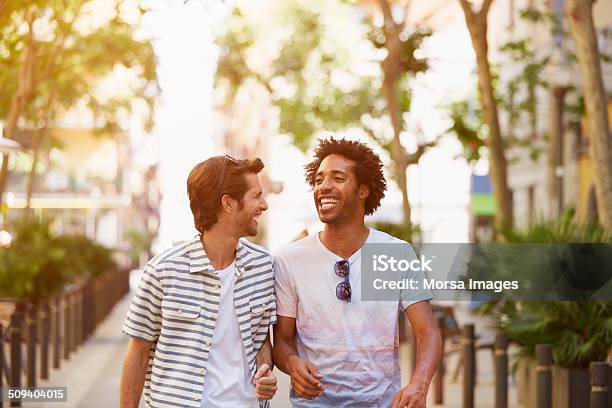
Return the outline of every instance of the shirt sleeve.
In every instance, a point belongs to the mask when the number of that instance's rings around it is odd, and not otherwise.
[[[146,264],[139,286],[134,296],[123,325],[122,332],[131,337],[150,342],[156,342],[159,336],[162,318],[161,309],[161,305],[163,297],[163,286],[158,273],[152,265]]]
[[[408,307],[418,302],[432,300],[433,298],[431,291],[423,287],[426,276],[422,270],[409,270],[404,272],[402,278],[405,279],[414,279],[418,284],[418,289],[412,289],[408,288],[400,290],[400,305],[402,310],[404,310]],[[411,244],[407,243],[402,245],[404,253],[403,259],[416,259],[418,258]]]
[[[275,288],[273,285],[271,289],[272,291],[272,296],[269,303],[264,316],[262,322],[264,322],[267,328],[275,324],[277,320],[277,303],[275,293]],[[272,265],[276,264],[275,263],[275,259],[271,258]],[[274,275],[274,269],[272,269],[272,275]]]
[[[289,271],[285,262],[282,258],[277,256],[274,263],[275,286],[276,296],[276,313],[281,316],[296,318],[297,316],[297,307],[298,299],[294,287],[294,281]]]

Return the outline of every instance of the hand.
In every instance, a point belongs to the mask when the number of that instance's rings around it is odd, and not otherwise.
[[[426,408],[426,401],[427,391],[428,387],[424,387],[419,385],[413,384],[409,384],[401,389],[395,396],[391,405],[391,408]]]
[[[270,400],[274,396],[277,389],[277,379],[273,372],[270,368],[269,365],[264,363],[258,369],[254,377],[256,389],[256,396],[260,399],[266,400]]]
[[[294,357],[289,364],[290,373],[292,386],[297,395],[307,399],[311,400],[321,395],[324,391],[324,387],[319,380],[324,377],[310,361],[298,357]]]
[[[268,364],[262,364],[258,369],[254,377],[255,381],[256,391],[256,395],[258,399],[269,400],[273,398],[277,389],[277,379]]]

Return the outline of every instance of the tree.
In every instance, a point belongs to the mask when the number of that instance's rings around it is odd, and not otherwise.
[[[401,22],[396,22],[393,16],[389,0],[377,0],[384,19],[382,30],[382,36],[373,36],[373,40],[386,49],[387,55],[381,62],[383,77],[382,92],[386,101],[387,113],[390,118],[393,130],[393,137],[390,151],[393,162],[395,178],[402,194],[403,224],[407,226],[411,226],[411,209],[408,196],[407,171],[409,165],[416,164],[430,144],[421,144],[413,155],[409,155],[402,143],[400,138],[406,127],[404,114],[409,110],[409,106],[402,102],[402,93],[407,91],[401,87],[407,85],[403,78],[407,75],[415,75],[428,69],[428,62],[424,59],[417,59],[414,54],[425,38],[431,34],[430,32],[418,32],[410,33],[406,32],[408,7]],[[377,42],[377,38],[383,39]]]
[[[576,47],[576,55],[581,75],[590,144],[590,154],[594,164],[594,181],[598,213],[600,222],[608,231],[612,231],[612,141],[610,135],[605,92],[603,82],[599,51],[597,41],[597,37],[593,21],[592,11],[593,1],[589,0],[567,0],[565,6],[569,22],[570,31]]]
[[[418,163],[420,156],[436,142],[420,143],[416,151],[408,152],[399,139],[406,131],[405,115],[410,109],[411,95],[409,79],[428,68],[427,60],[417,58],[415,53],[431,32],[424,30],[409,31],[405,25],[393,22],[388,26],[375,26],[370,19],[350,22],[362,31],[361,36],[355,36],[354,48],[370,49],[357,57],[344,47],[337,44],[326,31],[325,16],[315,9],[292,2],[285,5],[282,30],[290,27],[293,34],[283,39],[268,72],[254,70],[248,64],[248,51],[258,43],[270,43],[273,30],[268,26],[264,38],[257,38],[253,27],[239,10],[234,11],[227,25],[227,32],[219,41],[222,51],[217,73],[217,85],[227,84],[225,107],[229,106],[238,89],[250,80],[258,81],[270,94],[272,102],[279,110],[279,131],[292,136],[296,146],[303,150],[307,150],[316,135],[328,131],[339,131],[351,128],[360,129],[391,154],[392,174],[402,194],[404,226],[410,226],[410,206],[407,187],[406,170],[409,165]],[[346,77],[350,86],[339,84],[333,79],[338,76]],[[369,67],[371,73],[363,74],[354,68],[361,66]],[[375,49],[386,49],[387,57],[382,59]],[[351,11],[348,5],[339,5],[343,11]],[[387,12],[390,5],[385,1]]]
[[[79,101],[87,105],[96,116],[97,134],[111,134],[120,130],[119,116],[129,112],[135,100],[144,100],[149,107],[145,127],[150,127],[157,94],[155,59],[151,41],[134,39],[135,26],[124,20],[120,11],[122,2],[115,3],[115,15],[94,30],[77,29],[75,25],[87,1],[65,1],[43,3],[27,2],[14,11],[11,21],[13,28],[5,30],[9,35],[1,37],[9,52],[8,58],[0,62],[0,77],[4,79],[0,84],[0,94],[7,95],[13,91],[13,98],[0,98],[0,117],[7,115],[7,135],[13,138],[17,125],[17,120],[22,119],[23,128],[31,131],[33,158],[32,169],[28,178],[27,195],[29,203],[34,187],[35,176],[41,150],[48,144],[49,128],[57,117],[69,110]],[[114,96],[101,98],[96,92],[99,82],[112,73],[119,66],[132,70],[136,76],[134,89],[123,89]],[[45,39],[36,39],[33,25],[36,19],[50,31]],[[19,34],[22,16],[28,27],[26,38]],[[8,160],[4,159],[3,164],[6,184]],[[49,21],[43,21],[46,17],[50,15]]]
[[[505,156],[503,142],[498,115],[497,102],[495,96],[493,82],[488,56],[487,25],[487,15],[493,0],[484,0],[479,11],[474,11],[472,3],[468,0],[459,0],[465,16],[465,20],[476,56],[479,95],[482,103],[483,115],[487,128],[486,142],[490,152],[490,174],[496,206],[495,223],[497,233],[501,233],[512,226],[512,196],[508,185],[507,170],[507,161]]]

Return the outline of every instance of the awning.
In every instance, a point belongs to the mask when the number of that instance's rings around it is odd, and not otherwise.
[[[27,150],[17,142],[6,138],[0,137],[0,153],[5,154],[13,153],[18,152],[23,152]]]

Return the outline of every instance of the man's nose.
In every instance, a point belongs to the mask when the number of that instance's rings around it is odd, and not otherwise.
[[[330,190],[331,188],[331,184],[328,178],[324,178],[319,186],[319,190],[322,192],[325,192]]]
[[[268,209],[268,205],[265,199],[263,198],[262,197],[262,202],[260,206],[260,207],[262,211],[266,211]]]

